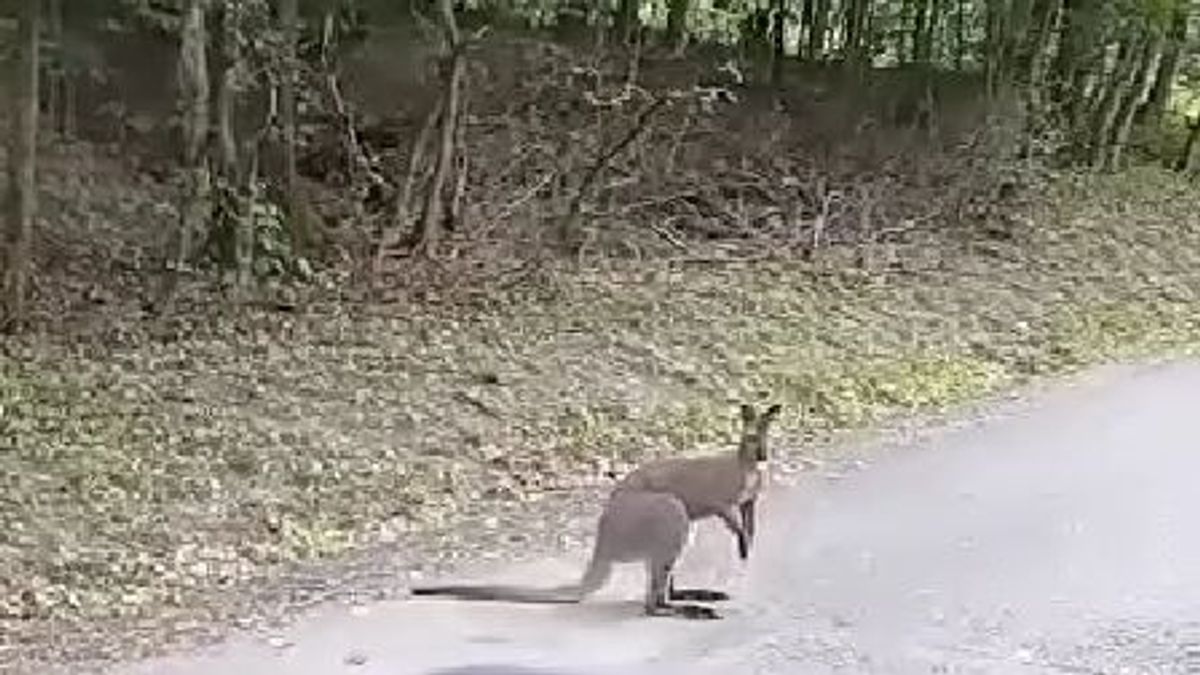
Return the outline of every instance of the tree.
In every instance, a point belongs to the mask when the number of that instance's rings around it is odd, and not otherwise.
[[[1121,166],[1124,150],[1128,143],[1137,113],[1148,101],[1162,55],[1164,39],[1160,32],[1154,30],[1152,35],[1145,40],[1133,83],[1123,96],[1112,135],[1108,141],[1102,162],[1103,169],[1114,170]]]
[[[434,169],[426,197],[424,209],[413,237],[417,251],[427,255],[433,253],[442,228],[442,220],[446,209],[445,192],[453,166],[456,151],[457,127],[460,121],[461,91],[465,77],[466,65],[461,35],[456,20],[453,0],[438,0],[439,14],[443,32],[445,85],[441,113],[438,153],[434,160]]]
[[[868,32],[872,0],[848,0],[845,10],[844,25],[844,61],[852,70],[858,73],[864,68],[869,68],[870,64],[869,59],[872,49]]]
[[[12,127],[8,154],[8,175],[6,247],[4,282],[4,311],[0,326],[7,330],[19,330],[26,321],[31,261],[31,243],[36,212],[36,159],[39,87],[39,70],[40,0],[21,0],[17,21],[18,54],[14,66]]]
[[[207,227],[211,212],[211,177],[205,151],[210,125],[210,86],[207,56],[208,34],[206,26],[207,0],[186,0],[179,26],[180,45],[177,66],[180,117],[182,122],[182,147],[181,162],[185,187],[180,212],[180,218],[174,237],[174,250],[168,253],[168,264],[159,299],[160,306],[171,303],[181,273],[193,260],[197,243]]]
[[[1186,52],[1187,46],[1189,9],[1187,0],[1176,0],[1172,13],[1171,22],[1159,67],[1155,75],[1149,100],[1144,109],[1143,123],[1155,125],[1160,123],[1170,104],[1172,86],[1176,81],[1181,61]]]
[[[682,53],[687,43],[687,17],[690,4],[689,0],[669,0],[667,22],[667,40],[672,49],[678,54]]]
[[[814,12],[808,34],[808,58],[813,61],[819,62],[825,59],[827,47],[827,34],[829,30],[832,0],[815,0]]]
[[[622,46],[631,46],[637,38],[640,31],[640,0],[619,0],[616,12],[615,22],[616,32]]]
[[[298,200],[298,187],[296,135],[297,125],[297,82],[299,75],[299,63],[297,57],[299,18],[297,0],[279,0],[279,20],[283,43],[283,70],[280,85],[280,113],[283,135],[284,191],[285,208],[294,244],[298,243],[298,232],[303,217]]]
[[[785,57],[785,37],[787,18],[787,0],[772,0],[770,39],[772,43],[771,54],[771,82],[778,87],[782,82],[782,69]]]
[[[1190,175],[1200,174],[1200,115],[1196,115],[1189,123],[1189,133],[1182,153],[1176,165],[1177,169]]]

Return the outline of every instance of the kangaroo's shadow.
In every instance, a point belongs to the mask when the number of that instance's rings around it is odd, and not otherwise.
[[[457,665],[453,668],[445,668],[429,671],[424,675],[585,675],[579,671],[564,670],[557,668],[552,669],[542,668],[528,668],[523,665],[510,665],[491,663],[486,664],[464,665]]]

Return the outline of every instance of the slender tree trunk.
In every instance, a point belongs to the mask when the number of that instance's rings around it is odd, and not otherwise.
[[[1128,37],[1122,45],[1122,53],[1097,103],[1093,120],[1089,158],[1092,167],[1099,169],[1104,167],[1111,141],[1122,103],[1127,97],[1132,96],[1139,69],[1140,58],[1143,52],[1143,45],[1138,43],[1145,38],[1140,33]]]
[[[1127,93],[1119,111],[1113,136],[1105,160],[1105,168],[1109,170],[1117,170],[1121,165],[1125,148],[1128,144],[1137,114],[1148,101],[1163,54],[1164,40],[1163,36],[1157,34],[1154,38],[1147,40],[1136,75],[1134,84],[1131,91]]]
[[[811,52],[812,40],[815,19],[816,7],[816,0],[803,0],[801,15],[801,24],[798,38],[797,53],[801,61],[815,61],[814,56]]]
[[[816,62],[822,62],[826,59],[827,43],[827,36],[830,24],[830,16],[832,11],[831,0],[815,0],[815,12],[810,25],[808,40],[809,59]]]
[[[445,211],[445,190],[454,164],[456,132],[456,126],[460,118],[461,87],[465,74],[465,59],[462,52],[461,39],[454,12],[454,0],[439,0],[440,15],[444,34],[446,57],[446,83],[443,95],[444,101],[440,125],[439,148],[422,215],[414,234],[415,250],[424,255],[433,255],[441,232],[442,219]]]
[[[771,81],[773,85],[778,86],[782,84],[785,52],[786,4],[786,0],[774,0],[771,19],[772,60],[771,73]]]
[[[49,71],[47,81],[44,85],[47,101],[46,109],[50,129],[61,135],[65,128],[64,120],[65,106],[64,93],[66,77],[65,51],[63,41],[63,0],[48,0],[46,21],[47,25],[47,36],[54,52],[54,66]]]
[[[897,24],[892,32],[894,39],[894,48],[898,62],[902,65],[912,61],[914,49],[909,44],[916,44],[913,39],[912,20],[915,15],[914,3],[920,0],[902,0],[899,4],[899,15]]]
[[[861,74],[862,69],[870,64],[867,63],[870,47],[870,41],[867,31],[871,0],[850,0],[846,7],[845,24],[845,51],[844,58],[846,63],[856,75]]]
[[[1091,70],[1102,53],[1102,45],[1099,39],[1097,0],[1063,0],[1059,47],[1051,84],[1054,102],[1063,112],[1064,118],[1071,127],[1076,128],[1083,124],[1086,105],[1085,88],[1088,78],[1092,76]]]
[[[919,64],[928,64],[932,45],[931,38],[932,34],[931,25],[933,16],[929,4],[929,0],[915,0],[913,6],[912,61]]]
[[[958,0],[957,5],[955,28],[955,52],[954,54],[955,66],[958,71],[963,71],[965,63],[966,43],[966,33],[967,13],[970,5],[969,0]]]
[[[1046,76],[1054,29],[1059,13],[1061,0],[1036,0],[1032,9],[1031,27],[1028,37],[1020,50],[1019,63],[1017,67],[1025,97],[1028,136],[1027,141],[1033,142],[1035,134],[1040,132],[1048,118],[1048,112],[1046,100]]]
[[[299,64],[297,56],[298,26],[298,0],[280,0],[279,19],[284,44],[283,53],[283,75],[280,85],[280,119],[283,137],[284,204],[294,251],[299,250],[305,228],[301,223],[305,216],[298,202],[297,143],[297,82],[299,78]]]
[[[1011,0],[987,0],[986,13],[986,47],[987,61],[985,65],[987,93],[994,97],[1008,81],[1011,67],[1009,48],[1012,43],[1011,33],[1013,8]]]
[[[1176,166],[1177,170],[1192,175],[1200,174],[1200,115],[1196,115],[1191,121],[1189,134],[1182,153]]]
[[[33,228],[37,207],[36,196],[36,158],[39,92],[39,41],[40,25],[39,0],[21,0],[18,11],[17,24],[18,53],[13,65],[12,122],[8,152],[8,175],[6,249],[3,290],[4,314],[0,318],[0,330],[17,331],[23,328],[27,320],[27,304],[29,289]]]
[[[1180,0],[1176,5],[1160,64],[1154,77],[1153,85],[1147,105],[1143,109],[1143,117],[1142,122],[1148,125],[1160,125],[1163,116],[1169,108],[1171,95],[1171,88],[1177,76],[1181,56],[1184,52],[1188,36],[1188,4]]]
[[[239,7],[232,3],[224,3],[219,7],[220,25],[220,77],[218,84],[216,114],[219,160],[220,181],[226,203],[230,209],[233,221],[232,242],[222,241],[222,248],[227,251],[231,248],[236,271],[238,292],[242,293],[251,285],[252,275],[255,219],[252,214],[249,196],[254,188],[244,177],[236,130],[235,118],[240,90],[239,73],[241,69],[242,53],[239,36]]]
[[[640,19],[639,14],[640,0],[619,0],[615,25],[618,38],[625,47],[631,45],[640,31]]]
[[[685,50],[688,36],[687,29],[687,18],[690,4],[690,0],[669,0],[668,5],[667,28],[667,39],[671,48],[677,55],[681,55]]]
[[[1018,72],[1017,77],[1028,84],[1036,83],[1040,84],[1040,72],[1043,68],[1051,46],[1050,41],[1053,36],[1053,27],[1059,8],[1059,0],[1034,0],[1030,9],[1030,18],[1025,38],[1018,43],[1015,68]]]
[[[211,177],[206,157],[205,149],[210,123],[209,111],[210,95],[207,55],[206,0],[187,0],[180,30],[180,47],[177,71],[182,123],[182,153],[181,162],[185,180],[185,191],[173,248],[159,299],[160,309],[165,311],[172,301],[181,274],[190,264],[194,256],[196,243],[207,227],[211,213]]]

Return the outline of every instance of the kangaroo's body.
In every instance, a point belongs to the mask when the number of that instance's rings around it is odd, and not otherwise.
[[[644,609],[648,615],[674,615],[692,618],[718,618],[711,608],[696,605],[672,604],[673,600],[717,601],[728,598],[724,593],[701,590],[675,590],[671,582],[671,572],[689,538],[690,520],[682,503],[671,494],[633,491],[616,491],[610,497],[599,519],[597,535],[590,560],[580,580],[574,584],[548,588],[496,585],[448,585],[412,588],[413,595],[450,595],[465,599],[542,603],[577,603],[601,588],[610,577],[613,563],[642,562],[648,575]]]
[[[602,587],[609,579],[613,563],[642,562],[648,574],[644,608],[648,615],[694,618],[719,618],[713,608],[692,604],[678,604],[674,601],[712,602],[729,599],[724,592],[702,589],[675,589],[671,578],[673,569],[689,539],[692,520],[713,516],[721,517],[739,536],[739,549],[745,559],[753,529],[753,503],[761,486],[760,461],[765,461],[766,426],[779,409],[775,405],[760,418],[749,406],[743,406],[743,420],[747,422],[739,452],[728,456],[667,460],[638,468],[613,490],[599,519],[595,544],[587,567],[578,583],[548,588],[496,585],[443,585],[412,588],[413,595],[449,595],[465,599],[541,603],[578,603]]]
[[[770,406],[761,416],[750,405],[743,405],[741,411],[743,426],[741,438],[736,452],[716,456],[667,459],[641,466],[624,478],[618,485],[617,490],[658,492],[672,494],[682,502],[690,520],[698,520],[715,516],[721,519],[737,539],[740,558],[746,559],[755,533],[755,509],[757,498],[765,482],[764,466],[767,460],[767,435],[770,424],[781,408],[777,405]]]

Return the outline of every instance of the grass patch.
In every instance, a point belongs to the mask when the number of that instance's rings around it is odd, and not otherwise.
[[[183,603],[206,588],[245,582],[295,561],[336,555],[354,547],[412,537],[493,505],[518,503],[547,488],[577,485],[654,455],[688,452],[729,440],[736,400],[768,397],[788,403],[781,423],[795,432],[869,425],[886,416],[947,406],[1029,379],[1116,359],[1189,350],[1200,342],[1200,191],[1169,174],[1144,170],[1115,178],[1066,179],[1009,241],[985,245],[948,234],[889,247],[901,266],[884,271],[854,270],[837,251],[814,263],[783,262],[740,267],[678,269],[655,263],[557,274],[552,301],[526,296],[495,298],[480,311],[363,317],[330,310],[283,321],[277,317],[218,319],[210,335],[110,348],[58,339],[12,343],[0,369],[0,618],[10,626],[150,612],[157,606]]]

